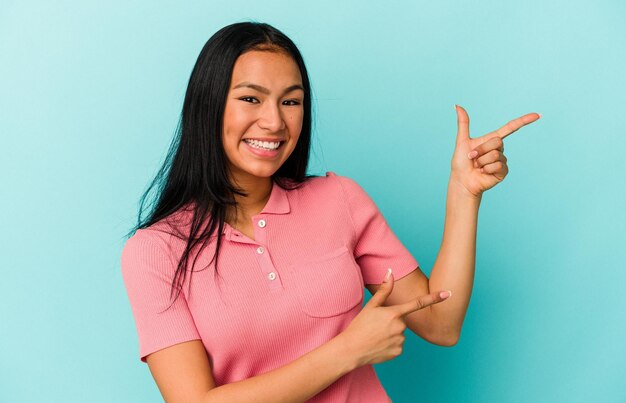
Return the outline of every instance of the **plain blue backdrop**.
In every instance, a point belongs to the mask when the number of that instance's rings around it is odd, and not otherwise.
[[[318,1],[310,3],[286,1],[159,2],[147,1],[3,1],[0,7],[0,221],[2,303],[0,307],[0,402],[153,402],[161,399],[146,365],[140,362],[134,324],[118,267],[125,234],[135,222],[138,199],[160,166],[176,126],[189,74],[204,43],[218,29],[233,22],[253,20],[271,23],[289,35],[301,49],[310,72],[317,110],[310,173],[333,171],[356,179],[377,203],[395,232],[429,274],[438,252],[443,229],[446,188],[456,133],[455,102],[468,109],[473,137],[482,135],[527,112],[540,112],[544,118],[504,139],[510,172],[505,181],[484,194],[479,216],[476,271],[473,294],[460,341],[453,349],[431,345],[408,331],[403,356],[375,367],[393,402],[626,402],[626,278],[624,110],[626,106],[626,1]]]

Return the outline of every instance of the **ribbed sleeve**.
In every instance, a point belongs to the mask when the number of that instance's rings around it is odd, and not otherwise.
[[[124,282],[132,310],[138,335],[140,355],[141,360],[145,362],[145,357],[151,353],[179,343],[200,338],[182,291],[174,304],[171,304],[170,295],[171,283],[176,267],[161,238],[146,230],[138,230],[132,237],[127,240],[121,255],[121,269]]]
[[[353,224],[356,240],[354,251],[354,257],[361,269],[365,284],[381,284],[388,267],[393,269],[394,278],[398,280],[418,268],[418,263],[392,231],[381,212],[373,201],[360,185],[350,178],[336,175],[332,172],[328,175],[337,179],[340,184],[350,215]]]

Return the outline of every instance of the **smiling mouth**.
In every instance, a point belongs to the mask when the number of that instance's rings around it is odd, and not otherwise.
[[[251,139],[244,139],[243,141],[247,144],[254,148],[262,150],[271,151],[277,150],[283,143],[284,145],[284,141],[272,142],[262,141]]]

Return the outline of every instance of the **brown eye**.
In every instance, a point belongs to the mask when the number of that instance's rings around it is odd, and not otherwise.
[[[292,106],[300,105],[300,101],[296,100],[288,100],[283,102],[283,105]]]
[[[256,98],[252,97],[243,97],[239,99],[245,102],[252,103],[257,103],[259,102]]]

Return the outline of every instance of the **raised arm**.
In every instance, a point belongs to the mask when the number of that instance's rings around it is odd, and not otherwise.
[[[440,249],[429,279],[423,273],[419,268],[399,280],[387,302],[391,304],[398,304],[429,292],[429,289],[444,289],[451,290],[454,296],[447,303],[434,306],[430,309],[419,311],[406,316],[407,326],[415,333],[431,343],[443,346],[453,346],[458,342],[470,299],[474,280],[478,213],[483,192],[501,182],[508,173],[507,159],[504,155],[503,139],[514,132],[540,118],[539,114],[533,113],[527,114],[511,121],[497,130],[476,138],[469,138],[469,117],[462,107],[456,106],[458,127],[456,146],[451,164],[451,174],[448,186],[444,232]],[[367,287],[372,293],[377,291],[379,286],[372,284]]]

